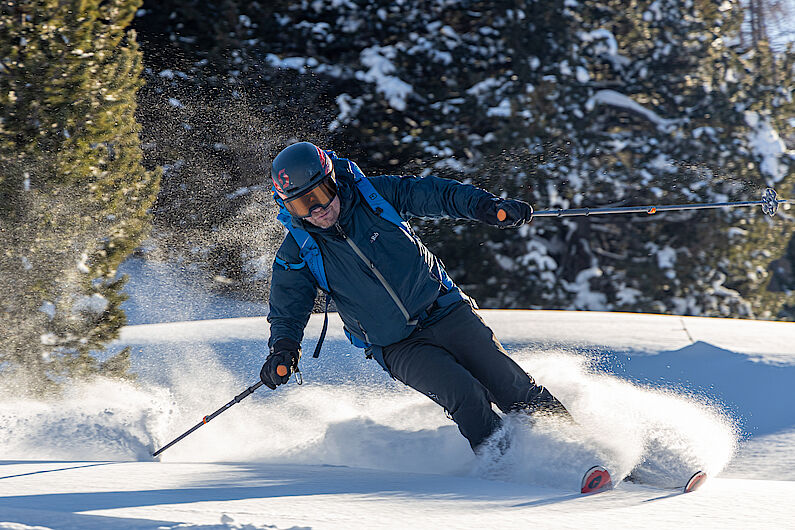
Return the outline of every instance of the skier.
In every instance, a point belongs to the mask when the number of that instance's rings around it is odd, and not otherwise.
[[[415,217],[476,220],[502,228],[517,227],[532,220],[532,206],[519,200],[502,199],[474,186],[436,177],[364,176],[356,164],[305,141],[288,146],[274,158],[271,173],[275,199],[280,208],[279,219],[289,231],[276,254],[272,275],[270,299],[270,352],[260,372],[261,381],[271,389],[288,381],[291,373],[298,370],[303,334],[319,287],[335,301],[345,332],[354,345],[364,348],[391,376],[431,398],[446,410],[476,453],[501,424],[501,418],[492,409],[493,402],[504,414],[517,411],[568,414],[564,406],[513,361],[477,313],[474,301],[449,279],[440,260],[426,248],[405,220]]]

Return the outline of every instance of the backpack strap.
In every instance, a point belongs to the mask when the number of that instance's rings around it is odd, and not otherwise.
[[[314,239],[308,232],[299,227],[294,226],[292,222],[292,217],[283,204],[281,198],[274,194],[275,201],[281,207],[276,219],[288,230],[290,234],[299,246],[299,255],[303,264],[289,264],[278,258],[274,261],[284,267],[292,269],[299,269],[306,265],[315,278],[320,288],[327,293],[330,291],[325,273],[322,256],[319,247]]]
[[[296,264],[290,263],[285,260],[281,259],[281,258],[277,256],[274,258],[274,262],[286,270],[297,270],[302,268],[306,266],[306,262],[302,261]]]
[[[354,162],[348,161],[357,187],[368,204],[375,213],[384,219],[396,225],[407,235],[413,239],[418,239],[408,222],[402,218],[392,204],[382,197],[369,180]],[[437,300],[440,306],[448,305],[463,298],[462,293],[447,274],[444,268],[440,266],[438,269],[440,282],[448,292]]]
[[[413,239],[417,238],[407,221],[402,218],[392,204],[380,195],[355,162],[348,161],[350,169],[354,176],[354,180],[358,189],[371,209],[379,216],[397,226],[407,235]]]
[[[329,292],[325,294],[325,299],[324,322],[322,328],[316,347],[313,353],[313,358],[318,358],[323,343],[327,332],[328,324],[328,310],[330,298]]]

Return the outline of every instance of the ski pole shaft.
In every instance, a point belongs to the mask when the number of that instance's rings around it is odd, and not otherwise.
[[[638,213],[654,214],[659,212],[734,207],[762,206],[762,212],[772,217],[777,211],[779,204],[793,203],[795,201],[784,199],[778,199],[776,191],[772,188],[768,188],[763,191],[761,200],[757,201],[724,202],[712,203],[702,203],[675,205],[664,205],[658,206],[654,205],[627,207],[603,208],[587,208],[544,210],[534,212],[532,217],[566,217],[600,215]],[[507,217],[503,210],[498,210],[498,220],[503,220]]]
[[[249,387],[241,393],[236,396],[229,402],[211,414],[203,417],[201,422],[200,422],[184,433],[163,447],[153,453],[152,456],[155,457],[167,449],[183,439],[195,431],[202,426],[210,421],[235,404],[246,398],[264,384],[261,381]]]
[[[546,210],[533,213],[533,217],[564,217],[618,214],[639,213],[655,214],[659,212],[689,210],[721,208],[726,207],[739,207],[760,205],[762,201],[749,201],[743,202],[707,203],[699,204],[677,205],[624,207],[606,208],[590,208],[568,209]]]

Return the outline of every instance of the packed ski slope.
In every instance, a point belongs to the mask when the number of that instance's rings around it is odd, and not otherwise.
[[[304,384],[259,391],[164,453],[159,463],[148,455],[255,382],[268,332],[264,318],[241,318],[128,326],[114,347],[133,346],[139,380],[134,384],[100,381],[71,388],[68,396],[55,403],[21,401],[5,388],[0,408],[0,528],[438,528],[518,527],[531,524],[552,528],[592,526],[681,528],[693,525],[727,528],[785,527],[795,521],[795,413],[791,407],[795,368],[795,324],[643,315],[541,311],[482,311],[484,317],[524,367],[562,398],[580,424],[576,426],[511,419],[506,423],[515,442],[503,459],[475,458],[451,421],[428,399],[399,384],[345,342],[335,314],[321,359],[303,359]],[[578,495],[580,475],[594,462],[604,463],[618,479],[638,465],[646,478],[662,486],[678,486],[694,468],[705,468],[714,477],[698,492],[688,495],[623,482],[614,491],[591,496]],[[312,316],[304,346],[310,352],[322,319]]]

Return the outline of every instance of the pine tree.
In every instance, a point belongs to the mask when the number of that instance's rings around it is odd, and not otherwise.
[[[128,350],[102,363],[93,354],[117,336],[126,319],[121,309],[123,280],[116,277],[116,268],[144,237],[149,227],[148,211],[158,190],[159,172],[145,170],[141,163],[140,128],[135,119],[136,93],[141,86],[141,59],[134,33],[126,30],[139,6],[140,0],[42,1],[3,2],[0,14],[0,163],[0,201],[2,293],[0,297],[3,331],[0,341],[0,361],[4,373],[40,389],[73,377],[101,373],[112,375],[127,375]]]

